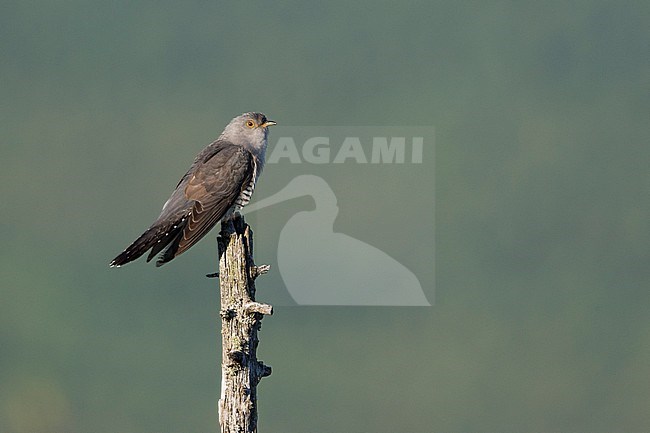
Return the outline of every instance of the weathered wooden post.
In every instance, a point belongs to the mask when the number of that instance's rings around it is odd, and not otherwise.
[[[272,314],[272,306],[255,302],[255,278],[268,271],[269,266],[255,266],[253,259],[253,243],[252,232],[241,216],[236,216],[233,220],[223,223],[218,241],[219,257],[219,274],[221,301],[222,339],[222,372],[221,391],[219,403],[219,420],[222,433],[246,433],[257,432],[257,397],[256,388],[261,378],[271,375],[271,368],[256,359],[256,350],[259,341],[257,335],[263,316]]]

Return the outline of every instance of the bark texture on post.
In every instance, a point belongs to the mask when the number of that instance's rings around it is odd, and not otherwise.
[[[272,306],[255,302],[255,278],[268,270],[268,266],[256,267],[253,261],[253,245],[252,232],[241,216],[236,216],[233,220],[223,223],[218,242],[220,260],[219,265],[219,275],[221,299],[222,341],[222,373],[221,394],[219,402],[219,420],[222,433],[244,433],[257,432],[257,399],[256,388],[261,378],[271,374],[271,368],[256,359],[256,351],[259,340],[257,335],[263,316],[272,314]]]

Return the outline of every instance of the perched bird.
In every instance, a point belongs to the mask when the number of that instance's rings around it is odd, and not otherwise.
[[[264,165],[267,145],[268,127],[276,124],[261,113],[248,112],[234,118],[225,128],[219,138],[200,152],[163,207],[159,216],[149,228],[110,263],[110,267],[118,267],[136,259],[149,250],[147,262],[162,251],[155,266],[161,266],[184,252],[200,240],[217,222],[239,210],[250,201],[255,185]]]

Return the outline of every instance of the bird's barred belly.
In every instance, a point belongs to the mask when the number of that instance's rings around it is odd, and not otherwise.
[[[240,209],[247,205],[250,201],[253,193],[254,187],[254,182],[250,182],[252,183],[244,190],[242,192],[237,199],[235,203],[236,206]]]
[[[238,211],[249,203],[251,199],[259,172],[258,171],[258,166],[257,162],[253,162],[253,168],[252,179],[249,184],[241,193],[235,202],[235,209]]]

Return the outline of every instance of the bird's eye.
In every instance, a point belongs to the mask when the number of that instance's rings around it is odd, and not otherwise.
[[[254,121],[249,119],[249,120],[246,121],[246,126],[249,128],[253,128],[255,127],[255,123]]]

